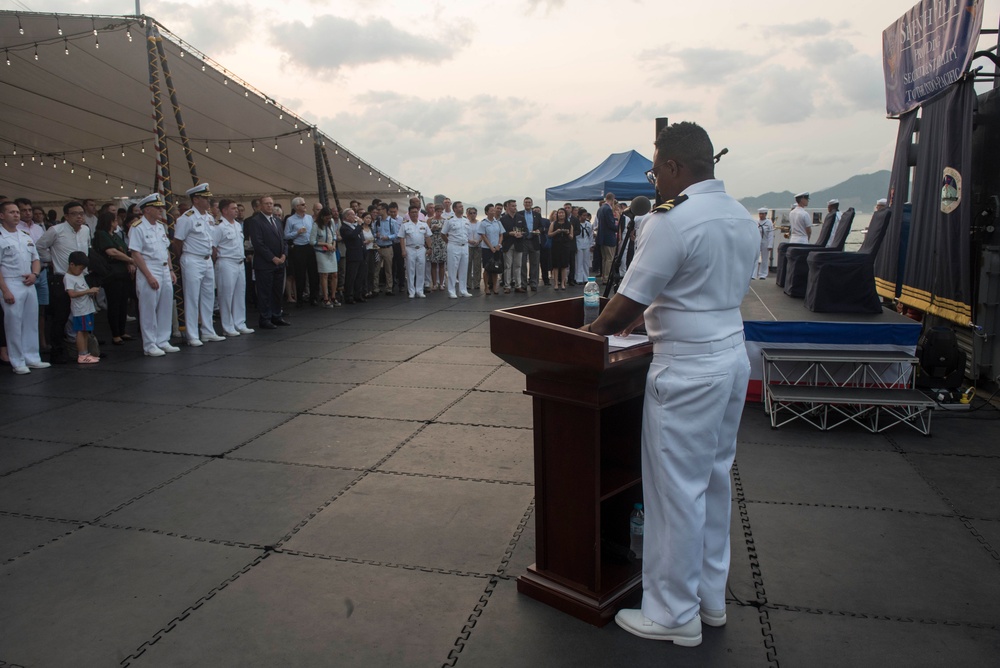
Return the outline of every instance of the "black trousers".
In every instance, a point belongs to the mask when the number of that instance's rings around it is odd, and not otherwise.
[[[48,342],[52,349],[51,359],[62,361],[66,359],[64,340],[66,336],[65,327],[70,314],[70,299],[65,290],[63,280],[64,274],[49,273],[49,284],[50,292],[48,312],[50,318]]]
[[[293,271],[296,283],[297,299],[299,304],[303,304],[303,295],[306,290],[306,282],[308,277],[310,301],[317,301],[319,294],[319,278],[315,253],[314,249],[309,245],[292,245],[289,251],[292,262]]]
[[[396,285],[394,286],[397,291],[406,291],[406,276],[405,262],[403,257],[400,242],[393,244],[393,274]]]
[[[112,274],[105,279],[102,285],[105,291],[107,302],[107,314],[110,329],[113,337],[120,337],[125,333],[126,319],[130,294],[132,290],[130,277],[128,273]]]
[[[365,282],[366,278],[363,273],[365,265],[364,259],[347,260],[345,272],[344,293],[345,300],[355,300],[360,299],[363,295]]]
[[[282,312],[281,306],[285,280],[285,272],[284,267],[262,267],[258,264],[255,268],[257,302],[260,321],[269,321],[279,317]]]

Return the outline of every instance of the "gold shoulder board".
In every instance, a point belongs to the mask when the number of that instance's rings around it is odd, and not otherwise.
[[[653,213],[660,212],[668,212],[676,206],[682,203],[688,199],[688,195],[681,195],[673,199],[668,200],[653,209]]]

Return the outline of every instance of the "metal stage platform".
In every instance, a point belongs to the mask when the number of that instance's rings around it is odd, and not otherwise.
[[[440,291],[421,301],[382,297],[354,307],[293,310],[292,326],[210,344],[155,359],[143,356],[138,342],[112,348],[96,368],[60,367],[17,376],[0,366],[0,666],[56,667],[277,666],[517,668],[590,666],[746,668],[812,666],[987,666],[1000,654],[1000,415],[995,408],[935,415],[931,438],[902,427],[875,435],[852,423],[824,432],[799,420],[775,431],[759,405],[746,405],[733,472],[732,555],[725,628],[705,628],[703,645],[690,649],[633,637],[613,624],[598,629],[518,593],[515,580],[536,559],[531,399],[523,394],[525,377],[490,353],[489,312],[497,308],[581,294],[543,287],[538,294],[450,300]],[[748,312],[763,323],[764,306],[759,300]],[[98,315],[99,337],[107,336],[104,314]],[[802,320],[823,326],[802,309]],[[773,287],[756,280],[755,293]]]
[[[876,315],[815,313],[808,310],[801,299],[789,297],[770,279],[762,281],[754,280],[741,306],[744,323],[747,348],[751,363],[751,378],[747,401],[762,401],[762,383],[764,372],[761,351],[766,348],[839,350],[863,353],[882,352],[902,352],[913,356],[921,331],[921,324],[889,310]]]

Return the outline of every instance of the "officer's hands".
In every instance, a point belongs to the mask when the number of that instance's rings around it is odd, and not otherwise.
[[[160,286],[158,282],[155,278],[151,278],[147,277],[146,279],[151,289],[155,291],[158,290]]]
[[[3,292],[3,298],[6,304],[14,305],[15,301],[14,295],[10,291],[5,289]]]
[[[25,286],[33,286],[36,280],[36,276],[32,273],[23,275],[23,282]]]

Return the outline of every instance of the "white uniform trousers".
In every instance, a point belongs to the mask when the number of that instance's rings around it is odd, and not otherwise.
[[[770,250],[768,246],[768,242],[766,238],[761,240],[760,252],[760,256],[758,260],[755,277],[759,279],[766,279],[769,272],[770,254]]]
[[[143,274],[136,274],[136,288],[138,299],[139,319],[144,351],[148,352],[155,348],[168,345],[172,330],[173,288],[169,266],[157,266],[152,262],[147,260],[147,268],[159,284],[159,289],[153,290]]]
[[[458,284],[458,294],[461,295],[468,293],[468,287],[467,278],[469,258],[469,248],[467,243],[457,244],[448,243],[447,248],[447,269],[448,281],[447,285],[449,296],[456,296],[455,285],[457,281]]]
[[[185,335],[188,340],[199,339],[201,335],[215,335],[212,316],[215,296],[215,276],[211,258],[183,253],[180,260],[184,301]],[[199,318],[202,323],[199,330]]]
[[[215,266],[215,272],[221,323],[224,333],[233,333],[246,328],[246,274],[243,260],[234,258],[219,258]]]
[[[10,363],[12,367],[24,367],[28,365],[41,363],[39,352],[38,315],[38,305],[36,287],[23,285],[23,276],[3,277],[15,300],[15,304],[8,304],[1,299],[4,317],[4,326]],[[53,342],[54,346],[60,345],[60,342]]]
[[[426,262],[426,252],[424,248],[420,247],[416,248],[408,247],[406,258],[406,285],[409,297],[413,297],[417,294],[424,294],[424,286],[423,279],[425,268],[429,263]]]
[[[730,560],[729,536],[731,504],[730,471],[735,455],[737,434],[749,379],[749,364],[742,333],[716,344],[671,344],[677,347],[672,353],[660,352],[671,343],[656,344],[645,387],[642,436],[642,461],[644,510],[643,583],[642,614],[669,629],[683,625],[697,616],[700,608],[723,611]]]
[[[590,270],[593,257],[590,248],[582,248],[578,247],[575,256],[575,265],[573,274],[569,277],[579,283],[586,283],[588,277],[590,277]]]

